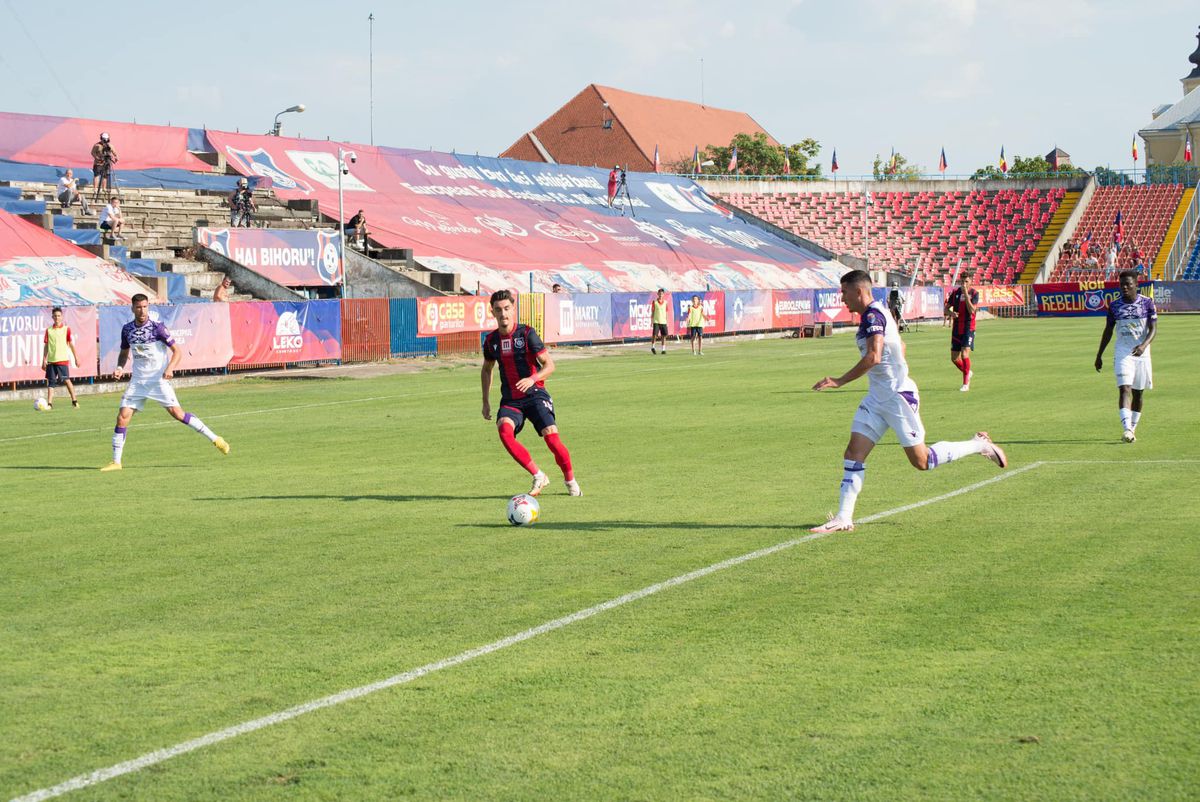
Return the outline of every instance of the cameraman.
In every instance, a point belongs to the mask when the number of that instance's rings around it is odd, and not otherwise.
[[[93,160],[94,188],[93,200],[98,202],[100,194],[100,184],[104,183],[109,194],[112,194],[112,167],[118,160],[116,153],[111,146],[109,134],[105,132],[100,134],[99,141],[92,146],[91,155]]]
[[[247,179],[243,177],[239,179],[237,186],[228,200],[231,211],[231,218],[230,223],[231,227],[251,227],[252,215],[257,209]]]
[[[608,206],[611,208],[618,190],[622,171],[619,165],[616,165],[610,172],[608,179]]]

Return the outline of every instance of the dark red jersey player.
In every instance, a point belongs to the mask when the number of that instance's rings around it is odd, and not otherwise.
[[[539,469],[526,448],[517,441],[516,437],[528,419],[549,448],[562,472],[569,494],[573,496],[583,495],[574,476],[569,452],[559,437],[552,398],[545,389],[544,380],[555,371],[555,363],[538,334],[532,327],[517,322],[517,310],[511,291],[501,290],[490,297],[491,309],[499,327],[487,335],[483,344],[484,360],[481,371],[482,413],[485,420],[492,420],[490,396],[493,369],[499,363],[501,383],[501,403],[496,419],[499,438],[508,452],[534,479],[529,495],[537,496],[549,483],[548,477]]]
[[[968,391],[973,374],[970,357],[974,348],[976,321],[976,315],[980,299],[979,292],[971,286],[970,275],[964,271],[959,279],[960,286],[950,293],[946,301],[946,313],[952,320],[951,360],[963,375],[963,383],[960,389],[964,392]]]

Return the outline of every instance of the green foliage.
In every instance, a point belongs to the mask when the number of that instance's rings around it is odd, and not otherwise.
[[[875,181],[896,180],[919,180],[923,174],[923,168],[918,165],[909,163],[907,157],[897,151],[893,157],[882,158],[877,154],[874,160],[872,171]]]
[[[1053,169],[1048,161],[1042,156],[1024,158],[1014,154],[1007,175],[1002,172],[996,164],[987,165],[976,170],[971,176],[972,180],[1003,180],[1007,178],[1019,178],[1024,179],[1035,178],[1058,177],[1063,178],[1088,175],[1085,171],[1073,165],[1062,164],[1057,170]]]
[[[772,145],[765,134],[757,132],[753,135],[738,133],[727,146],[707,145],[701,152],[701,161],[712,161],[712,165],[702,166],[702,173],[714,175],[726,175],[733,148],[738,150],[737,174],[775,176],[784,174],[785,164],[785,152],[791,160],[791,175],[817,177],[821,175],[821,168],[817,161],[821,146],[815,139],[807,138],[796,144],[781,146]],[[690,158],[684,167],[685,172],[690,173],[695,170]]]
[[[1200,625],[1197,466],[1156,460],[1200,460],[1199,316],[1165,319],[1152,356],[1166,390],[1150,394],[1136,445],[1121,446],[1108,352],[1103,376],[1091,369],[1102,318],[980,322],[977,387],[965,399],[945,355],[949,333],[935,324],[905,337],[930,441],[967,439],[979,428],[1009,446],[1010,471],[1047,463],[987,486],[702,577],[461,665],[111,780],[62,799],[183,801],[724,799],[743,800],[1192,799],[1200,770]],[[0,643],[0,786],[10,798],[295,705],[422,666],[713,563],[797,538],[837,505],[847,428],[867,380],[817,394],[806,388],[860,360],[852,336],[813,340],[709,341],[704,359],[621,347],[595,359],[563,346],[548,386],[585,495],[568,499],[550,454],[528,425],[519,438],[555,480],[541,499],[542,523],[522,530],[503,522],[506,498],[530,485],[480,415],[478,364],[361,379],[319,380],[306,373],[179,390],[185,405],[233,444],[229,458],[155,407],[135,416],[121,473],[102,474],[119,394],[82,395],[82,409],[34,414],[28,401],[0,402],[0,458],[6,495],[0,513]],[[1006,475],[974,455],[925,473],[913,470],[889,433],[873,452],[857,509],[865,517]]]

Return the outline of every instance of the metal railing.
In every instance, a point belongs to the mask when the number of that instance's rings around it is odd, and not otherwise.
[[[1105,167],[1088,170],[1077,169],[1043,173],[1009,173],[999,176],[989,175],[976,178],[974,173],[923,173],[911,176],[898,176],[866,174],[808,175],[783,174],[672,173],[680,177],[694,179],[709,179],[747,183],[765,181],[806,183],[827,182],[893,182],[897,183],[917,181],[1008,181],[1061,180],[1094,178],[1101,186],[1157,184],[1173,184],[1194,185],[1200,178],[1200,164],[1155,165],[1148,168],[1130,169],[1112,169]]]
[[[1177,280],[1181,268],[1188,260],[1193,233],[1196,232],[1197,223],[1200,218],[1200,181],[1195,186],[1195,190],[1181,225],[1176,233],[1175,239],[1170,248],[1163,269],[1163,277],[1167,280]]]

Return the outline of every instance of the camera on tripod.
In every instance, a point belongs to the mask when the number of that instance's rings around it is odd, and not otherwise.
[[[610,207],[615,199],[620,198],[623,200],[621,207],[621,215],[624,216],[627,208],[632,217],[636,217],[636,213],[634,212],[632,200],[627,183],[627,166],[614,165],[614,172],[619,171],[619,176],[615,188],[611,188]]]

